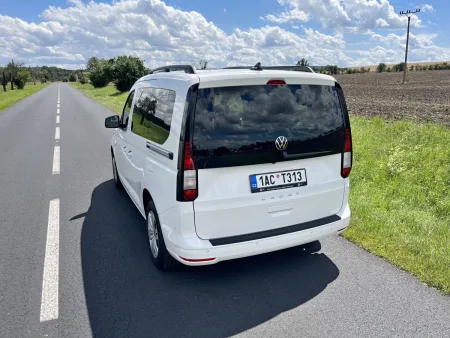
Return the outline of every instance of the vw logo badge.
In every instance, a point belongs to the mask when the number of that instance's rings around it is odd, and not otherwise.
[[[287,148],[288,142],[287,138],[283,136],[278,136],[275,142],[275,145],[278,150],[285,150]]]

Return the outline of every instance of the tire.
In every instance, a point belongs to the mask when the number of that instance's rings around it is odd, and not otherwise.
[[[173,258],[167,250],[164,239],[161,229],[159,220],[154,203],[150,200],[146,208],[148,241],[149,245],[150,252],[152,259],[153,263],[157,266],[157,268],[164,271],[169,270],[176,266],[178,262]]]
[[[112,155],[112,162],[113,178],[115,186],[117,189],[122,190],[124,189],[122,184],[118,175],[116,163],[114,155]]]

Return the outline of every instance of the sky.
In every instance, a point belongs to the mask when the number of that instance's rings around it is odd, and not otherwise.
[[[226,1],[207,0],[21,0],[0,0],[0,66],[13,59],[31,66],[40,65],[57,66],[69,69],[82,69],[90,57],[110,58],[120,55],[131,55],[143,59],[149,68],[170,64],[196,64],[203,58],[212,67],[240,65],[252,65],[260,62],[264,65],[292,65],[302,58],[306,58],[312,65],[364,66],[385,63],[398,63],[404,60],[407,19],[400,11],[421,9],[420,13],[411,17],[411,28],[408,61],[450,61],[450,23],[446,14],[450,13],[450,0],[420,0],[416,3],[409,0],[233,0]]]

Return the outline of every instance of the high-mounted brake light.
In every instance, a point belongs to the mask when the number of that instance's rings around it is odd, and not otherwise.
[[[191,144],[187,141],[184,148],[183,171],[183,193],[185,201],[192,201],[196,199],[198,195],[197,184],[197,171],[192,157]]]
[[[349,177],[351,171],[352,165],[352,144],[351,133],[349,128],[345,128],[345,136],[344,147],[342,155],[342,162],[341,175],[344,179],[345,178]]]
[[[269,80],[267,83],[267,85],[284,85],[287,83],[283,80]]]

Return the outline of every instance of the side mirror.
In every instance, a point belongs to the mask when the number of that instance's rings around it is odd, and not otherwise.
[[[117,115],[112,115],[114,116],[107,117],[105,120],[105,127],[108,128],[119,128],[120,126],[120,117]]]

